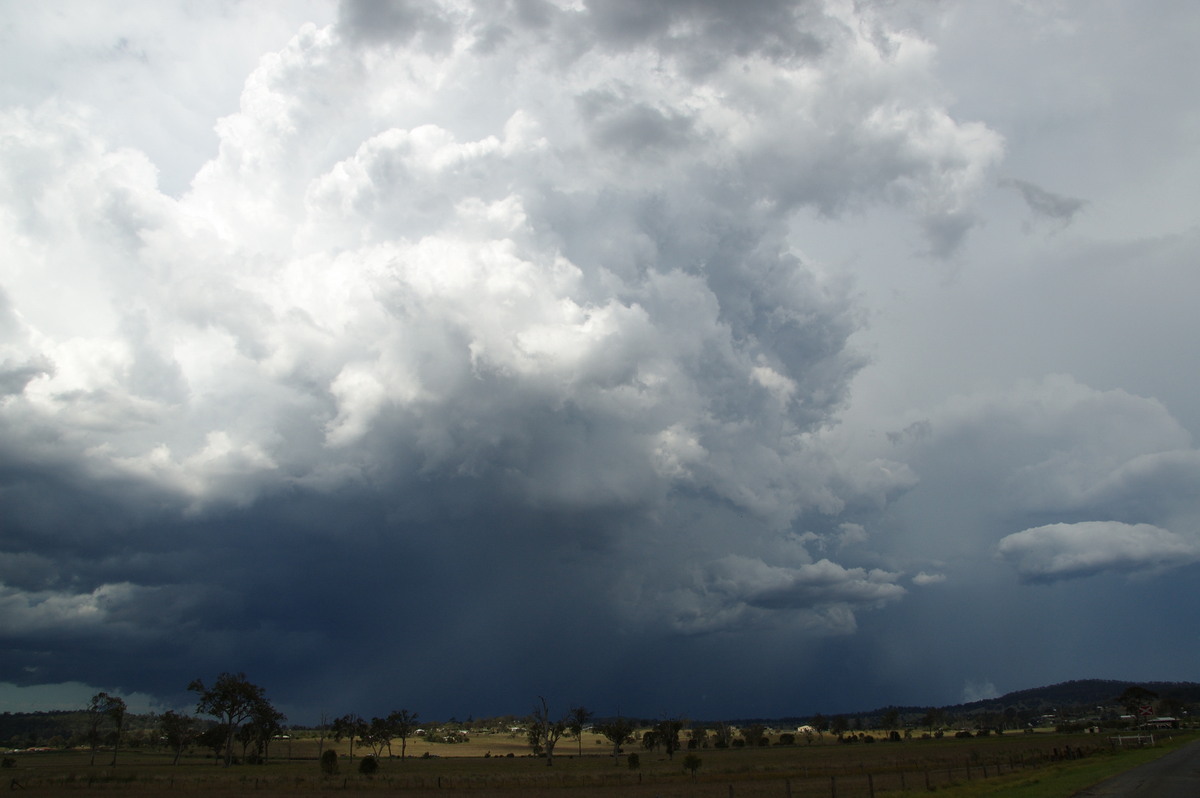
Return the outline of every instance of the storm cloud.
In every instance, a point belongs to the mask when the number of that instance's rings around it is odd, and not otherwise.
[[[1144,381],[1096,381],[1063,367],[999,375],[999,389],[965,379],[948,392],[879,404],[872,376],[903,365],[877,343],[897,314],[878,299],[940,280],[978,253],[1011,134],[951,102],[931,29],[883,4],[666,2],[656,3],[346,3],[299,7],[284,20],[235,4],[228,20],[196,20],[200,32],[248,21],[273,36],[200,135],[195,121],[231,90],[215,76],[188,89],[141,29],[127,29],[118,68],[145,91],[146,107],[118,120],[123,102],[68,65],[6,95],[0,121],[0,491],[5,527],[0,550],[0,680],[21,686],[86,683],[177,704],[189,679],[231,669],[263,681],[297,721],[331,708],[377,713],[404,704],[431,716],[522,711],[532,695],[647,712],[789,714],[811,710],[834,651],[882,664],[890,645],[877,628],[981,573],[1018,591],[1045,588],[1069,577],[1189,567],[1195,560],[1195,454],[1188,425]],[[168,94],[188,108],[173,123],[187,145],[170,155],[136,122]],[[1077,201],[1010,180],[1036,211],[1079,226]],[[842,701],[910,701],[859,665],[863,688]],[[18,15],[18,29],[53,42],[89,33],[52,34],[34,11]],[[765,680],[740,680],[747,646],[763,652]],[[836,250],[858,232],[868,248],[862,268]],[[1025,681],[963,668],[954,684]],[[130,21],[119,16],[92,32],[100,46]],[[687,676],[630,680],[700,660]],[[175,8],[163,28],[193,25]]]

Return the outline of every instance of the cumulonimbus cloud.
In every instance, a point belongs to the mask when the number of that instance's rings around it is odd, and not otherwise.
[[[24,481],[5,495],[26,549],[57,560],[81,608],[99,587],[147,578],[133,557],[93,558],[115,530],[171,561],[174,552],[203,550],[186,530],[200,524],[237,562],[262,539],[285,542],[320,523],[392,555],[412,537],[457,531],[479,547],[504,538],[512,572],[552,560],[548,519],[575,518],[575,536],[608,556],[633,617],[673,629],[693,609],[709,630],[774,613],[816,630],[852,630],[854,611],[900,598],[899,573],[843,566],[773,545],[806,513],[833,517],[855,503],[878,503],[915,480],[901,464],[840,462],[822,443],[864,359],[848,342],[863,323],[849,285],[813,270],[788,239],[794,218],[888,204],[937,232],[936,250],[949,251],[969,226],[971,201],[1002,154],[1001,138],[982,124],[955,119],[939,97],[928,44],[844,4],[778,4],[750,15],[732,4],[586,5],[450,3],[346,6],[339,25],[307,26],[247,78],[238,111],[216,122],[220,148],[179,197],[160,192],[150,159],[97,133],[87,109],[56,103],[0,111],[0,236],[11,243],[0,279],[0,457]],[[155,601],[198,591],[191,578],[248,594],[289,585],[289,550],[281,543],[261,585],[228,570],[156,572]],[[349,497],[377,526],[342,525],[319,513],[295,519],[287,508]],[[49,578],[21,587],[30,596],[53,596]],[[712,58],[715,40],[732,44],[728,56]],[[227,623],[217,610],[198,625]],[[658,547],[648,559],[630,541]]]

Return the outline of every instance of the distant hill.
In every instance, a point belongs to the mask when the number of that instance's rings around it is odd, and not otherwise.
[[[1098,707],[1115,710],[1119,707],[1119,697],[1129,687],[1140,687],[1155,693],[1161,699],[1171,699],[1183,706],[1200,705],[1200,682],[1139,682],[1115,680],[1087,679],[1016,691],[994,698],[959,704],[940,706],[891,706],[868,710],[829,714],[825,716],[864,720],[879,719],[894,710],[908,725],[933,710],[939,710],[943,719],[949,721],[1011,710],[1024,720],[1055,711],[1071,714],[1093,712]],[[736,724],[758,722],[779,726],[796,725],[809,722],[813,716],[791,716],[771,719],[758,718],[730,721]]]
[[[50,711],[26,713],[0,713],[0,748],[10,747],[15,748],[44,745],[82,744],[89,722],[88,712],[81,710],[69,711]],[[124,733],[132,740],[138,732],[153,728],[157,721],[155,715],[130,713],[125,716]]]
[[[946,707],[947,711],[965,713],[999,711],[1010,708],[1044,711],[1115,705],[1124,691],[1131,687],[1140,687],[1156,694],[1161,699],[1173,699],[1185,704],[1200,703],[1200,683],[1190,682],[1138,682],[1111,680],[1090,679],[1070,681],[1048,686],[1017,691],[995,698]]]

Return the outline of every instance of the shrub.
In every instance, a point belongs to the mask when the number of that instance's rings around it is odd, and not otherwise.
[[[375,756],[366,756],[361,759],[358,768],[360,774],[367,776],[373,776],[378,770],[379,766],[378,761]]]
[[[627,761],[629,769],[634,770],[638,769],[640,766],[640,756],[636,753],[630,753],[627,757]]]
[[[336,751],[330,749],[324,751],[320,758],[320,768],[322,773],[326,775],[335,775],[338,771],[338,757]]]
[[[780,745],[795,745],[795,735],[791,733],[784,733],[780,735],[778,743]]]
[[[689,771],[694,778],[698,769],[700,768],[702,761],[700,757],[690,752],[683,760],[683,765],[684,769]]]

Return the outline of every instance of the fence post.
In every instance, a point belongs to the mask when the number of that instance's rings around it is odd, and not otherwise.
[[[790,778],[785,779],[785,786],[786,798],[793,798],[792,787]]]
[[[928,770],[924,771],[925,781],[925,786],[927,791],[931,791],[932,789],[930,782],[930,775]]]
[[[875,794],[872,774],[868,773],[867,775],[868,779],[868,785],[870,798],[875,798]]]
[[[831,798],[837,798],[836,776],[831,774]]]

